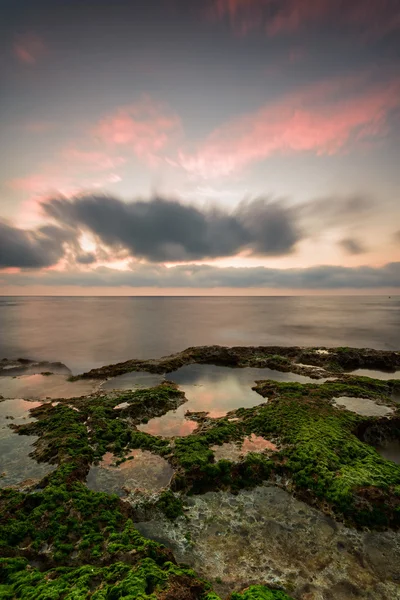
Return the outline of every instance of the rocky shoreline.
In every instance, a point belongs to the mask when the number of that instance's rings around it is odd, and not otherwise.
[[[44,378],[64,377],[71,390],[66,397],[47,400],[30,410],[31,422],[9,424],[16,434],[35,436],[31,455],[37,462],[51,464],[53,470],[42,480],[0,489],[0,598],[29,598],[35,588],[46,598],[74,599],[86,598],[196,599],[211,600],[230,597],[234,600],[345,600],[355,598],[386,600],[400,597],[400,465],[383,457],[379,450],[382,444],[400,442],[399,378],[400,353],[352,348],[229,347],[195,347],[162,359],[125,361],[72,377],[64,365],[18,360],[0,362],[0,378],[17,377],[34,371]],[[205,411],[186,415],[197,424],[186,436],[161,437],[140,431],[141,424],[172,411],[188,400],[178,386],[167,375],[189,364],[220,365],[236,369],[265,368],[311,377],[316,383],[305,383],[262,380],[251,386],[261,399],[256,406],[228,411],[224,416],[213,418]],[[167,486],[159,491],[128,487],[120,496],[87,488],[89,470],[111,456],[115,467],[139,460],[139,452],[152,454],[165,460],[172,474]],[[135,371],[162,374],[166,379],[154,388],[104,391],[96,382],[91,393],[74,397],[72,390],[82,380],[99,382]],[[385,379],[357,375],[358,370],[385,371]],[[340,404],[340,398],[357,400],[352,411]],[[244,452],[244,445],[259,438],[264,444]],[[359,411],[363,403],[381,410]]]

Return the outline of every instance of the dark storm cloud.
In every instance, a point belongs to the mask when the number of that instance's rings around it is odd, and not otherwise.
[[[353,268],[334,266],[324,266],[301,269],[271,269],[263,267],[247,268],[219,268],[207,265],[183,265],[170,268],[160,265],[140,265],[129,271],[123,271],[100,267],[89,273],[52,271],[45,274],[30,275],[30,273],[0,274],[0,280],[2,284],[22,286],[29,285],[100,287],[118,288],[124,286],[134,287],[173,288],[243,288],[332,290],[349,288],[358,289],[400,288],[400,263],[396,262],[377,268],[364,266]]]
[[[341,246],[348,254],[355,255],[364,253],[366,250],[363,244],[358,241],[355,239],[350,238],[346,238],[346,239],[341,240],[340,244]]]
[[[37,268],[44,267],[56,264],[64,254],[64,243],[71,239],[71,234],[67,230],[52,226],[45,226],[33,231],[22,230],[0,221],[0,268],[14,267],[29,268]]]
[[[155,262],[171,261],[176,262],[228,256],[233,256],[244,249],[261,256],[290,254],[300,237],[296,221],[296,211],[287,207],[286,203],[282,201],[259,200],[240,204],[238,208],[231,212],[217,208],[203,209],[186,205],[174,200],[155,198],[149,201],[135,201],[127,203],[115,198],[106,196],[85,196],[74,200],[56,199],[42,205],[47,215],[70,227],[87,229],[96,235],[107,246],[128,249],[132,255]]]
[[[92,264],[97,261],[96,260],[96,256],[94,253],[88,252],[89,253],[77,254],[75,259],[77,263],[87,265]]]
[[[125,249],[133,256],[155,262],[182,262],[232,256],[244,251],[257,256],[272,256],[287,255],[293,251],[298,241],[332,228],[346,226],[353,221],[358,222],[370,214],[374,206],[372,200],[365,196],[331,197],[313,200],[299,205],[290,205],[287,201],[262,198],[241,203],[233,210],[214,208],[200,208],[184,204],[178,201],[156,198],[146,201],[137,200],[127,203],[113,197],[102,195],[97,196],[89,195],[70,200],[62,198],[52,200],[43,204],[45,213],[58,222],[72,228],[90,230],[103,244],[116,250]],[[344,240],[343,245],[347,251],[354,254],[362,252],[362,244],[353,240]]]

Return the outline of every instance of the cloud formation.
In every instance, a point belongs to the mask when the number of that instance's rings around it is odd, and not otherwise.
[[[339,266],[319,266],[303,269],[272,269],[263,267],[243,268],[222,268],[206,265],[182,265],[170,268],[160,265],[137,265],[133,270],[123,271],[100,267],[88,273],[78,272],[63,272],[51,271],[33,276],[28,273],[0,273],[0,282],[4,285],[26,286],[31,285],[59,286],[106,287],[117,288],[123,286],[138,288],[142,287],[167,288],[229,288],[304,289],[318,290],[400,288],[400,263],[396,262],[377,268],[366,266],[351,268]]]
[[[0,222],[0,235],[1,267],[39,268],[57,264],[61,258],[66,257],[70,265],[90,265],[120,261],[126,264],[131,258],[152,263],[186,263],[238,256],[247,257],[274,257],[291,255],[300,241],[325,236],[329,231],[340,232],[348,231],[348,223],[365,223],[377,207],[372,200],[365,196],[328,197],[297,204],[285,200],[266,197],[240,202],[235,208],[189,205],[177,200],[154,197],[146,201],[140,200],[125,202],[113,196],[91,194],[69,198],[64,197],[48,198],[40,202],[40,207],[49,224],[33,230],[17,228],[9,224]],[[364,249],[361,242],[348,234],[340,243],[349,254],[361,253]],[[86,240],[89,234],[90,246],[79,240]]]
[[[50,266],[55,264],[64,256],[64,243],[71,240],[71,234],[68,230],[48,225],[42,227],[34,231],[30,231],[19,229],[4,222],[0,222],[0,268],[18,267],[25,268],[38,268]]]
[[[246,250],[252,254],[270,256],[290,253],[300,237],[296,222],[296,211],[290,209],[284,201],[260,200],[240,204],[233,212],[216,208],[203,209],[181,203],[175,200],[154,198],[146,202],[139,200],[128,203],[109,196],[95,196],[91,195],[70,200],[64,198],[54,199],[42,205],[46,215],[69,227],[88,230],[96,236],[107,246],[127,249],[134,257],[156,262],[180,262],[230,256]]]
[[[46,52],[46,46],[44,40],[38,35],[34,33],[25,33],[25,34],[16,35],[13,46],[13,51],[16,58],[23,64],[31,66],[35,65],[38,61]]]
[[[210,15],[214,20],[228,20],[234,31],[240,35],[245,35],[252,31],[257,30],[265,31],[266,35],[273,36],[292,33],[304,28],[328,23],[350,28],[369,36],[380,36],[400,29],[400,12],[398,0],[353,0],[349,1],[325,0],[212,0]]]
[[[341,78],[316,84],[281,99],[276,103],[266,105],[255,112],[233,120],[215,130],[195,153],[180,152],[177,163],[187,171],[208,178],[230,175],[253,163],[274,155],[304,152],[312,152],[317,155],[334,155],[352,144],[384,134],[391,111],[400,106],[400,80],[396,79],[379,84],[369,85],[360,76],[353,78]]]
[[[146,97],[134,104],[118,108],[114,113],[106,116],[94,127],[93,133],[102,143],[112,147],[124,147],[131,150],[138,157],[152,162],[159,152],[166,147],[171,138],[175,137],[180,129],[180,120],[176,115],[149,97]]]
[[[346,238],[342,240],[341,240],[340,244],[345,251],[349,254],[354,255],[362,254],[366,251],[364,245],[357,240],[352,238]]]

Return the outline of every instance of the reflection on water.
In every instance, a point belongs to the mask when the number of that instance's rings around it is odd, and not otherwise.
[[[245,438],[242,444],[230,443],[225,443],[219,446],[214,446],[210,449],[213,449],[215,461],[218,461],[222,459],[235,462],[246,456],[249,452],[256,452],[260,453],[266,450],[274,451],[278,450],[277,446],[272,442],[254,434]]]
[[[109,493],[115,493],[121,496],[128,492],[138,489],[151,493],[159,491],[168,485],[173,474],[173,470],[166,460],[148,451],[134,450],[127,455],[129,459],[118,466],[115,466],[116,459],[112,453],[106,453],[98,466],[92,466],[87,477],[87,486],[94,491],[101,491]]]
[[[66,375],[48,375],[35,374],[16,377],[0,377],[0,395],[6,398],[20,398],[40,400],[60,398],[69,398],[78,397],[92,393],[99,385],[98,381],[85,380],[69,382]]]
[[[364,369],[358,369],[351,372],[351,375],[360,376],[364,376],[376,379],[384,380],[399,379],[400,377],[400,371],[392,372],[387,372],[378,370]]]
[[[163,375],[154,374],[142,371],[140,372],[131,372],[113,378],[105,382],[101,387],[104,391],[116,390],[120,390],[143,389],[157,386],[165,379]]]
[[[370,297],[302,297],[150,297],[0,297],[0,357],[16,358],[21,356],[38,360],[60,360],[75,373],[133,358],[154,358],[180,351],[190,346],[218,344],[228,346],[240,345],[335,346],[371,347],[386,350],[399,350],[400,330],[400,298]]]
[[[39,464],[33,459],[29,457],[29,453],[33,450],[32,445],[37,440],[37,436],[20,436],[14,432],[9,426],[11,423],[16,424],[23,424],[34,420],[29,415],[29,410],[41,405],[41,402],[29,402],[19,399],[14,399],[0,402],[0,474],[5,474],[0,479],[0,489],[15,484],[27,479],[40,479],[53,470],[53,467],[47,464]]]
[[[384,458],[392,461],[400,465],[400,441],[396,440],[391,441],[387,441],[384,445],[376,447],[377,452]]]
[[[66,375],[67,376],[71,375],[71,371],[64,365],[60,363],[52,363],[46,364],[40,363],[24,364],[18,361],[12,362],[13,361],[6,362],[1,360],[0,365],[0,370],[1,376],[9,376],[11,377],[23,375],[29,375],[40,374],[44,372],[49,373]]]
[[[396,391],[394,391],[391,395],[392,400],[394,400],[396,402],[400,403],[400,390]]]
[[[394,412],[393,408],[386,406],[377,404],[377,403],[370,399],[364,398],[341,396],[333,399],[338,406],[344,407],[348,410],[364,416],[384,416]]]
[[[197,424],[184,418],[186,411],[199,412],[208,412],[210,417],[217,418],[225,415],[230,411],[242,407],[251,407],[267,401],[251,388],[258,379],[272,379],[278,381],[297,381],[303,383],[316,383],[316,380],[303,376],[290,373],[284,373],[265,368],[234,368],[210,365],[191,364],[183,367],[174,372],[168,374],[168,379],[177,383],[189,401],[175,411],[171,411],[161,417],[152,419],[146,424],[140,425],[139,429],[153,435],[161,435],[165,437],[188,435],[196,428]],[[317,380],[321,383],[325,380]]]

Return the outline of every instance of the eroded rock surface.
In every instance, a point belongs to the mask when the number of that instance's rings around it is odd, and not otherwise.
[[[163,518],[152,522],[135,524],[142,534],[166,544],[172,549],[177,559],[190,565],[201,575],[221,579],[223,583],[215,586],[223,595],[252,583],[280,584],[298,600],[348,600],[355,598],[370,600],[394,600],[400,598],[400,534],[396,532],[360,532],[337,523],[279,488],[267,484],[250,491],[244,490],[235,495],[224,492],[212,492],[199,496],[187,498],[186,514],[173,523]]]

